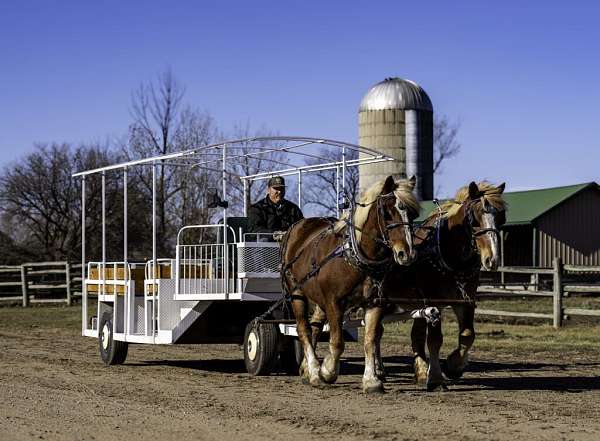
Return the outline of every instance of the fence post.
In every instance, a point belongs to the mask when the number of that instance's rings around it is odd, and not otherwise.
[[[65,267],[66,289],[66,297],[67,295],[66,301],[68,306],[72,305],[71,285],[70,264],[67,260]]]
[[[563,268],[562,266],[562,262],[560,257],[555,257],[553,261],[554,272],[553,275],[553,325],[555,329],[562,327],[563,311],[562,304],[563,296],[562,273]]]
[[[29,305],[28,282],[27,284],[27,269],[26,265],[21,265],[21,282],[23,299],[22,300],[22,306],[24,307],[28,307]]]

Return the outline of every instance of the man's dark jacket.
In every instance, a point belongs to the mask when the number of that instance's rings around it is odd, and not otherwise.
[[[271,233],[277,231],[285,231],[294,223],[303,218],[303,214],[297,205],[289,201],[284,199],[276,206],[267,195],[266,197],[250,207],[248,215],[248,233]]]

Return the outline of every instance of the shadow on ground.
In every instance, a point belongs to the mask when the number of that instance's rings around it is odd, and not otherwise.
[[[483,390],[543,390],[573,392],[579,392],[593,390],[600,390],[600,376],[569,374],[573,370],[586,370],[592,368],[600,368],[600,363],[580,363],[568,364],[552,363],[498,362],[476,361],[469,364],[468,370],[463,378],[449,384],[451,389],[456,392],[465,392]],[[207,360],[154,360],[132,363],[128,363],[129,366],[166,366],[208,372],[231,374],[245,374],[246,370],[242,359],[209,359]],[[412,364],[412,357],[393,356],[384,358],[387,376],[387,384],[392,385],[408,384],[412,382],[413,377]],[[362,376],[364,368],[364,359],[360,357],[350,357],[342,359],[341,370],[341,375],[357,375]],[[276,371],[273,375],[284,376]],[[525,375],[528,371],[532,375]]]

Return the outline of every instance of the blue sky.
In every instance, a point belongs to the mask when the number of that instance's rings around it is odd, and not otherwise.
[[[169,66],[186,89],[186,101],[212,114],[220,128],[227,129],[237,122],[264,125],[281,134],[325,137],[357,142],[357,108],[362,97],[372,85],[391,75],[416,80],[430,95],[436,112],[461,122],[459,137],[463,147],[459,156],[446,163],[435,184],[446,195],[473,178],[506,181],[511,190],[563,185],[600,179],[599,105],[600,101],[600,7],[593,2],[482,2],[379,2],[203,1],[153,2],[19,1],[0,4],[0,167],[29,152],[35,142],[98,142],[124,135],[130,119],[131,92],[142,82],[151,81]]]

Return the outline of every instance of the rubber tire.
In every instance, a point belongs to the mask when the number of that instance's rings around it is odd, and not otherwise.
[[[259,323],[252,321],[246,326],[244,338],[244,360],[246,367],[248,373],[253,376],[262,376],[271,374],[277,361],[278,354],[277,350],[278,336],[278,330],[276,325],[271,323]]]
[[[289,375],[299,375],[300,366],[304,357],[304,353],[302,345],[298,338],[292,337],[286,337],[289,341],[285,346],[284,350],[279,354],[280,358],[281,367],[284,372]]]
[[[98,329],[98,340],[100,356],[103,362],[108,365],[113,365],[122,364],[125,362],[128,352],[128,343],[114,340],[113,335],[113,331],[112,314],[108,312],[104,312],[100,321]],[[105,345],[103,343],[103,336],[108,339]],[[106,326],[106,333],[104,327]]]

